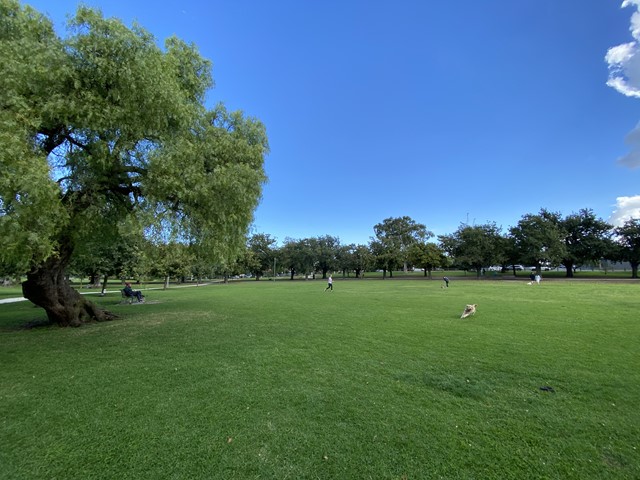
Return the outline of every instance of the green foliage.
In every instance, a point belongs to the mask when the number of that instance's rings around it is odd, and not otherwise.
[[[566,249],[566,254],[561,263],[567,268],[567,273],[570,274],[575,266],[580,266],[589,262],[598,262],[604,257],[610,249],[610,242],[609,238],[611,234],[612,226],[600,219],[596,217],[593,211],[589,209],[583,209],[576,213],[572,214],[566,217],[561,223],[564,233],[564,241]]]
[[[58,85],[58,74],[65,64],[61,55],[61,45],[55,36],[51,23],[28,6],[23,11],[17,1],[0,0],[0,63],[2,67],[0,78],[0,261],[24,272],[31,259],[44,258],[56,252],[58,244],[50,238],[69,220],[59,201],[57,185],[49,179],[49,169],[45,155],[28,141],[36,127],[48,117],[48,103],[56,101],[57,96],[55,90]]]
[[[337,267],[346,275],[350,271],[355,271],[357,277],[359,277],[374,265],[374,258],[368,246],[362,245],[351,244],[341,246],[338,248],[336,256]]]
[[[244,245],[245,234],[261,194],[261,187],[266,179],[262,166],[262,159],[268,148],[263,124],[253,119],[246,119],[238,112],[229,113],[221,104],[215,110],[207,114],[195,128],[167,142],[162,150],[158,150],[151,157],[148,182],[145,191],[155,203],[158,232],[163,232],[168,224],[175,236],[181,234],[191,240],[202,244],[217,260],[232,259]]]
[[[325,278],[328,271],[333,270],[337,268],[337,257],[340,250],[340,242],[339,238],[326,235],[326,236],[309,239],[314,258],[314,268],[322,272],[322,277]]]
[[[537,214],[527,214],[523,216],[516,226],[510,228],[510,235],[513,240],[515,249],[520,260],[528,264],[535,265],[545,262],[550,262],[555,265],[560,264],[567,252],[563,232],[561,214],[543,209]]]
[[[443,267],[447,265],[447,259],[444,250],[439,246],[433,243],[424,243],[420,242],[412,245],[409,249],[409,254],[408,258],[410,263],[415,267],[421,268],[425,271],[425,275],[431,275],[431,271],[435,268],[439,267]]]
[[[630,262],[632,269],[632,278],[638,278],[638,267],[640,263],[640,219],[629,219],[621,226],[615,229],[615,234],[617,237],[617,242],[620,248],[618,254],[621,259]]]
[[[298,240],[289,238],[286,238],[284,244],[280,249],[280,258],[282,265],[292,272],[291,276],[298,274],[306,275],[315,272],[315,252],[313,251],[310,239],[302,239]]]
[[[384,219],[381,223],[375,225],[374,230],[376,238],[372,243],[372,249],[383,269],[393,269],[397,263],[404,264],[405,268],[408,261],[408,250],[411,245],[419,241],[422,241],[433,236],[433,233],[427,230],[425,225],[419,223],[407,216],[393,218],[392,217]]]
[[[81,6],[69,22],[68,37],[57,38],[49,20],[15,1],[2,0],[0,23],[0,60],[4,69],[0,82],[0,229],[0,254],[32,268],[53,255],[66,255],[91,237],[107,239],[115,224],[130,216],[146,233],[164,241],[177,240],[203,244],[203,251],[216,260],[231,258],[241,245],[266,179],[262,164],[268,148],[264,126],[257,119],[245,118],[241,112],[229,112],[221,105],[208,112],[203,104],[207,90],[213,85],[210,62],[200,56],[196,48],[174,37],[167,40],[163,51],[153,36],[138,25],[128,28],[119,19],[106,18],[97,10]]]
[[[276,240],[268,234],[259,233],[251,236],[247,242],[247,253],[244,262],[247,267],[247,270],[259,278],[269,271],[273,268],[274,260],[277,255]]]
[[[148,254],[150,268],[149,275],[163,278],[168,277],[181,277],[189,275],[194,262],[193,253],[188,247],[181,243],[172,242],[167,244],[149,245]]]
[[[501,262],[505,255],[505,240],[495,222],[482,225],[461,225],[456,232],[450,235],[443,235],[439,237],[442,247],[448,254],[454,258],[456,263],[466,268],[473,268],[479,275],[482,268]]]

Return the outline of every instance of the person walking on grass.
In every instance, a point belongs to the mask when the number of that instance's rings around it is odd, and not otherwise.
[[[329,275],[328,280],[328,284],[326,288],[325,287],[325,291],[328,290],[334,291],[333,290],[333,282],[332,277],[333,276]]]

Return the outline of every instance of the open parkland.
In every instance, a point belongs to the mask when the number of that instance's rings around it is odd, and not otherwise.
[[[524,276],[505,281],[453,275],[448,289],[436,274],[433,278],[345,279],[335,274],[334,291],[325,292],[325,280],[252,280],[146,291],[147,304],[121,305],[118,290],[93,300],[121,318],[71,329],[45,325],[46,314],[28,302],[0,304],[0,479],[45,478],[83,479],[100,478],[390,478],[483,478],[640,479],[640,320],[640,283],[615,277],[567,280],[546,277],[539,285],[528,285]],[[467,303],[479,304],[477,314],[461,321],[460,313]],[[19,289],[0,289],[0,299],[18,296]]]

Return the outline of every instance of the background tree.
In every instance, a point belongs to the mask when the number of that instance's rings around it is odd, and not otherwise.
[[[190,245],[188,248],[191,259],[190,275],[196,280],[196,284],[198,285],[203,282],[203,279],[211,277],[213,272],[215,271],[215,266],[208,261],[206,256],[200,255],[197,249]]]
[[[369,249],[366,245],[362,245],[350,244],[339,248],[336,259],[338,268],[342,270],[344,276],[348,276],[350,271],[354,271],[357,278],[361,278],[366,270],[373,264],[373,257]]]
[[[147,246],[143,234],[135,223],[120,220],[111,231],[105,231],[98,235],[87,236],[76,247],[69,266],[69,271],[80,276],[88,276],[90,285],[98,285],[102,279],[102,292],[106,291],[109,278],[140,278],[141,274],[144,269],[145,253]]]
[[[534,265],[539,273],[542,262],[549,262],[555,265],[559,264],[566,255],[566,246],[564,242],[565,235],[560,214],[543,209],[537,214],[526,214],[521,218],[516,226],[510,228],[510,234],[515,250],[520,261],[527,264]]]
[[[365,272],[369,270],[372,266],[374,260],[371,251],[367,245],[358,244],[352,251],[353,264],[353,269],[355,270],[356,278],[362,278]]]
[[[274,260],[276,256],[277,249],[275,248],[277,241],[268,234],[260,233],[251,236],[247,241],[248,250],[252,255],[252,261],[249,270],[254,276],[255,274],[257,280],[273,268]]]
[[[488,223],[483,225],[476,225],[472,226],[464,224],[459,227],[457,231],[452,234],[439,236],[443,250],[455,258],[456,263],[460,264],[465,268],[471,268],[475,270],[478,277],[480,277],[483,268],[499,262],[504,257],[504,239],[498,226],[494,223]]]
[[[181,279],[191,273],[193,267],[196,263],[193,253],[188,246],[181,243],[174,242],[167,244],[161,244],[153,245],[149,254],[150,264],[150,274],[155,277],[163,278],[164,289],[168,288],[171,278],[176,278]]]
[[[627,220],[623,225],[614,229],[615,239],[620,247],[619,254],[621,260],[629,262],[632,270],[631,275],[632,278],[638,278],[638,267],[640,264],[640,219],[636,218]]]
[[[28,265],[27,279],[23,284],[23,295],[46,311],[49,320],[63,326],[114,318],[78,294],[66,281],[66,271],[78,246],[90,237],[101,238],[124,218],[134,219],[158,243],[200,244],[213,261],[228,261],[241,248],[265,179],[263,161],[268,148],[264,125],[238,112],[227,112],[222,104],[208,112],[204,105],[205,94],[212,85],[210,62],[202,58],[195,47],[175,38],[166,40],[164,50],[158,47],[153,36],[140,27],[127,28],[117,19],[104,19],[99,11],[81,6],[69,23],[69,37],[58,39],[49,20],[14,0],[2,0],[0,20],[0,63],[4,69],[0,81],[0,256]]]
[[[337,249],[336,256],[336,269],[342,271],[343,278],[349,276],[350,271],[354,270],[354,265],[353,252],[355,248],[355,244],[351,244],[347,245],[342,245]]]
[[[373,259],[373,263],[375,267],[382,270],[383,274],[383,279],[386,279],[387,273],[388,271],[392,278],[393,269],[401,265],[401,260],[399,255],[399,251],[393,249],[391,245],[372,239],[369,245],[369,249]]]
[[[446,263],[445,251],[439,246],[433,243],[421,242],[417,242],[409,247],[409,255],[408,257],[411,264],[423,270],[425,276],[431,278],[433,269],[444,266]]]
[[[312,248],[314,252],[314,263],[317,269],[321,271],[323,279],[327,278],[327,272],[336,269],[337,265],[337,260],[336,260],[340,247],[340,241],[338,237],[333,237],[329,235],[325,235],[325,236],[309,239]]]
[[[596,217],[595,213],[589,209],[583,209],[576,213],[572,214],[568,216],[561,222],[561,226],[564,233],[565,254],[560,262],[566,267],[566,277],[574,277],[574,269],[588,262],[599,262],[605,255],[608,249],[610,235],[613,227],[604,221]]]
[[[130,278],[135,275],[141,265],[143,256],[142,248],[142,242],[124,240],[112,243],[105,243],[101,240],[90,243],[84,243],[76,251],[69,266],[69,270],[80,276],[88,276],[90,284],[96,285],[102,280],[102,294],[106,292],[109,278]]]
[[[381,223],[374,225],[374,232],[376,237],[376,241],[380,243],[380,248],[377,249],[385,252],[389,259],[398,259],[401,263],[405,272],[407,271],[408,255],[409,247],[414,243],[424,240],[433,236],[433,233],[427,230],[425,225],[417,223],[408,216],[394,218],[392,217],[384,219]]]
[[[290,272],[290,279],[293,280],[295,275],[302,275],[306,276],[313,273],[315,270],[314,264],[315,260],[315,253],[309,239],[294,240],[296,239],[286,238],[284,244],[280,249],[281,259],[283,263]]]

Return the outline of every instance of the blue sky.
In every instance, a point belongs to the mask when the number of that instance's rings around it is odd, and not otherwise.
[[[202,55],[212,60],[216,87],[209,95],[210,106],[222,100],[230,108],[258,118],[266,125],[271,151],[265,161],[269,180],[255,215],[254,232],[269,233],[280,241],[327,235],[338,236],[342,243],[368,243],[374,225],[389,217],[409,216],[438,235],[454,232],[461,224],[494,222],[505,230],[525,215],[546,208],[566,215],[588,207],[605,220],[617,223],[626,216],[640,217],[640,54],[636,40],[640,40],[639,0],[553,0],[422,1],[330,0],[319,2],[292,0],[153,0],[85,0],[83,4],[100,8],[106,17],[116,16],[129,26],[135,20],[162,42],[172,34],[197,45]],[[24,2],[49,15],[62,33],[65,20],[81,2],[74,0],[29,0]]]

